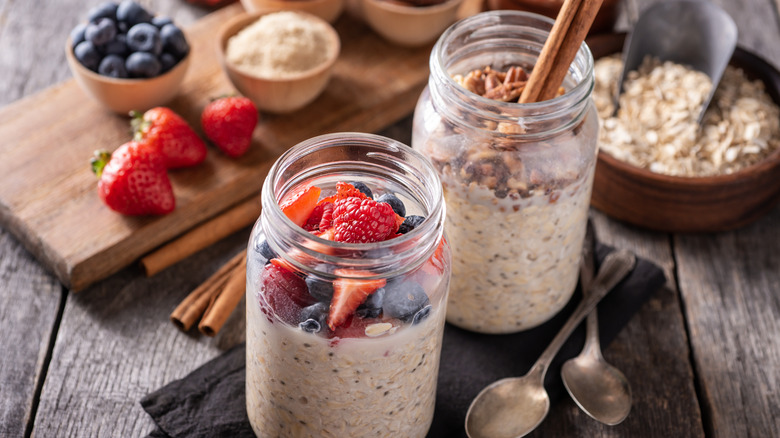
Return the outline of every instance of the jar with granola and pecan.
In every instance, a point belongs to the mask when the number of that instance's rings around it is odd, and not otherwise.
[[[485,333],[510,333],[532,328],[550,319],[566,304],[575,289],[596,161],[598,122],[591,95],[594,86],[593,57],[585,44],[580,48],[557,97],[547,101],[525,104],[516,103],[554,21],[539,15],[515,11],[493,11],[475,15],[450,27],[437,42],[431,54],[429,83],[418,102],[414,117],[412,146],[431,159],[442,180],[447,207],[446,228],[453,251],[453,272],[446,320],[462,328]]]

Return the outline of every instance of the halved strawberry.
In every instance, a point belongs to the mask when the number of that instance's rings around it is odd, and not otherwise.
[[[362,199],[366,199],[369,197],[349,183],[343,182],[337,182],[337,193],[336,195],[337,199],[344,199],[352,197],[357,197]]]
[[[310,216],[317,204],[321,191],[319,187],[313,186],[309,186],[293,193],[280,203],[280,207],[285,215],[297,225],[302,227]]]
[[[319,230],[320,223],[322,220],[322,216],[325,209],[325,204],[318,203],[313,210],[311,214],[307,219],[302,228],[310,232],[314,232]]]
[[[373,275],[371,272],[347,269],[336,269],[334,272],[337,277],[333,282],[334,292],[333,297],[331,301],[327,323],[331,330],[343,324],[347,319],[365,301],[367,297],[386,284],[386,279],[376,279],[370,280],[366,279],[342,278],[344,276],[369,276]]]

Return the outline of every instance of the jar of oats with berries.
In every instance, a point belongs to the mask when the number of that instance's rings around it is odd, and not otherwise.
[[[447,315],[448,323],[482,333],[512,333],[532,328],[550,319],[567,304],[576,286],[597,154],[598,121],[591,95],[594,86],[593,57],[584,42],[571,65],[557,97],[541,102],[524,104],[516,103],[554,22],[540,15],[515,11],[494,11],[478,14],[453,25],[440,37],[431,54],[429,83],[419,99],[414,116],[412,146],[431,159],[442,180],[447,208],[446,229],[453,252],[452,277]]]

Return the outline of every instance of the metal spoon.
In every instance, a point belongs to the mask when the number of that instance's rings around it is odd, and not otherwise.
[[[625,376],[616,368],[605,361],[602,355],[599,343],[597,308],[587,316],[587,335],[584,347],[580,355],[565,362],[562,368],[561,374],[564,385],[575,403],[587,414],[598,421],[610,425],[617,425],[626,418],[631,410],[632,400],[631,388]],[[589,293],[595,270],[595,232],[592,224],[589,220],[586,236],[580,278],[584,295]]]
[[[633,269],[635,258],[633,254],[624,250],[611,252],[605,259],[595,280],[591,292],[582,300],[566,323],[525,376],[518,378],[507,378],[496,381],[483,389],[472,402],[467,412],[465,426],[467,434],[470,438],[515,438],[523,436],[535,429],[545,419],[550,407],[549,397],[543,385],[544,378],[551,361],[571,333],[587,314],[593,310],[599,301]]]
[[[655,4],[643,12],[625,41],[623,51],[624,68],[619,80],[615,98],[615,113],[619,105],[618,98],[623,90],[624,80],[629,72],[637,69],[647,55],[689,66],[708,75],[713,85],[698,117],[700,123],[735,48],[737,41],[737,27],[733,20],[722,8],[711,2],[686,0],[688,1],[664,2]]]

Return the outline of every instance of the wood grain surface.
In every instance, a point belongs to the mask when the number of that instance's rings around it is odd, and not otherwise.
[[[68,81],[0,109],[0,156],[0,223],[19,238],[66,286],[76,291],[121,269],[148,251],[259,190],[266,172],[279,154],[300,141],[326,132],[345,131],[374,132],[391,124],[410,112],[427,80],[430,46],[413,49],[400,48],[384,42],[359,21],[346,16],[336,24],[342,43],[342,49],[331,80],[322,96],[302,110],[282,116],[263,114],[250,151],[239,160],[229,159],[212,147],[205,163],[194,167],[170,172],[177,203],[174,213],[158,217],[126,217],[109,210],[96,196],[96,180],[87,163],[94,149],[112,150],[130,139],[127,118],[111,113],[89,99],[74,81]],[[232,86],[221,68],[217,58],[215,34],[222,24],[243,10],[238,3],[212,13],[186,29],[191,45],[191,66],[176,98],[168,104],[200,133],[199,114],[211,98],[233,92]]]
[[[634,408],[624,424],[607,428],[584,415],[568,398],[557,404],[534,437],[780,437],[780,368],[780,208],[776,208],[751,226],[727,233],[696,235],[657,233],[621,223],[593,210],[598,236],[607,243],[632,250],[664,267],[669,283],[648,302],[604,353],[607,359],[627,374],[634,392]],[[143,395],[185,374],[244,339],[243,311],[236,311],[216,339],[181,333],[168,322],[167,315],[190,290],[246,244],[247,229],[148,279],[137,266],[130,266],[77,294],[64,287],[4,226],[0,233],[0,392],[0,436],[47,436],[110,437],[144,436],[154,429],[151,421],[137,402]],[[97,0],[0,0],[0,97],[0,114],[6,114],[9,104],[69,78],[60,43],[72,27]],[[775,0],[717,1],[738,21],[740,44],[780,67],[780,31]],[[181,0],[143,0],[146,4],[188,26],[210,12]],[[620,25],[626,27],[651,0],[625,0]],[[410,119],[406,118],[383,133],[409,143]]]

